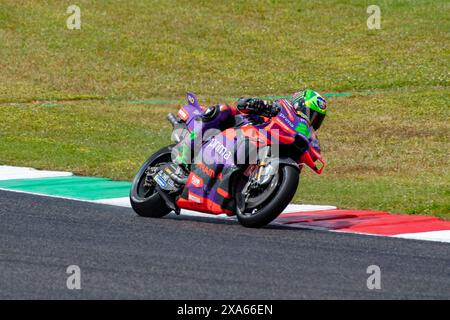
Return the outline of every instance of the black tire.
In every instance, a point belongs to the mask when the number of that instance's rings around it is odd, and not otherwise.
[[[161,196],[154,190],[145,189],[143,182],[146,176],[145,172],[149,166],[153,166],[162,162],[171,162],[171,153],[173,145],[171,145],[161,149],[147,159],[136,174],[134,178],[130,192],[130,200],[133,210],[140,216],[145,217],[160,218],[171,212],[171,208],[168,208]],[[151,194],[144,197],[144,192],[148,192]]]
[[[278,216],[289,204],[292,200],[296,192],[299,182],[299,171],[298,169],[288,165],[280,165],[279,172],[279,178],[278,187],[273,192],[270,198],[254,213],[250,215],[244,213],[239,209],[239,205],[236,206],[236,213],[238,220],[243,226],[251,228],[259,228],[268,224],[278,217]],[[235,191],[240,192],[240,189]]]

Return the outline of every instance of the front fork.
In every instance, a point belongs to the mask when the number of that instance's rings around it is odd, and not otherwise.
[[[277,159],[271,157],[271,150],[270,145],[260,150],[259,155],[257,160],[257,164],[249,166],[246,173],[249,179],[243,191],[247,191],[253,188],[260,188],[265,186],[269,184],[275,174],[277,173],[279,165]]]
[[[261,156],[258,160],[258,167],[256,175],[256,181],[260,186],[264,186],[268,184],[271,180],[273,176],[277,173],[278,169],[278,163],[275,158],[271,158],[271,148],[272,147],[268,146],[262,149]]]

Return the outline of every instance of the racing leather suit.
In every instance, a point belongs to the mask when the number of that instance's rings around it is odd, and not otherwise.
[[[221,104],[214,106],[208,107],[202,117],[205,127],[211,127],[215,126],[223,130],[231,126],[231,123],[235,116],[240,113],[250,115],[256,115],[266,117],[273,117],[279,112],[280,108],[276,100],[274,101],[264,100],[256,98],[247,98],[241,97],[233,107],[233,105]],[[313,130],[310,140],[311,145],[320,152],[320,143],[315,132]]]

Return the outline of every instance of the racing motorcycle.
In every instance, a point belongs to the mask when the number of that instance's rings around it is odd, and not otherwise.
[[[262,227],[274,220],[288,205],[296,193],[302,168],[306,165],[318,174],[322,173],[325,163],[320,154],[310,143],[310,137],[314,133],[307,120],[298,115],[288,100],[282,99],[277,101],[278,112],[271,117],[239,114],[233,117],[232,123],[206,134],[198,127],[207,108],[201,107],[194,93],[187,93],[187,104],[180,108],[177,115],[169,113],[167,118],[174,128],[172,137],[176,143],[163,148],[149,157],[141,167],[134,178],[130,194],[130,201],[133,209],[140,216],[157,218],[162,217],[173,211],[178,215],[184,209],[199,211],[205,213],[235,215],[240,223],[246,227]],[[184,152],[186,161],[179,161],[180,149],[190,152]]]

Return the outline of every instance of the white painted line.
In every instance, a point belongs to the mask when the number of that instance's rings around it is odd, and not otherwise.
[[[443,242],[450,242],[450,230],[446,230],[442,231],[438,231],[418,233],[403,234],[392,236],[387,236],[354,232],[343,232],[341,233],[350,233],[381,237],[393,237],[419,240]],[[0,189],[1,190],[12,192],[30,194],[40,196],[85,202],[91,203],[104,204],[123,207],[131,207],[128,197],[99,200],[87,200],[42,194],[1,188]],[[236,218],[228,216],[224,214],[216,215],[186,210],[181,210],[181,215],[227,220],[236,220]],[[316,230],[334,232],[341,232],[338,230],[329,230],[325,228],[310,226],[299,224],[288,224],[288,225],[280,223],[275,220],[271,225],[276,225],[295,228]],[[294,204],[289,206],[286,210],[294,208],[297,210],[308,207],[308,205],[296,205]],[[316,207],[332,207],[330,206],[313,206]],[[324,210],[323,208],[316,211]]]
[[[23,179],[43,178],[56,177],[72,176],[72,172],[38,170],[26,167],[0,166],[0,180]],[[424,232],[394,235],[394,237],[400,238],[432,241],[445,242],[450,243],[450,230],[443,230],[441,231]],[[42,194],[8,189],[4,188],[0,188],[2,190],[23,193],[79,201],[117,206],[131,208],[129,197],[125,197],[109,199],[93,200],[87,200]],[[291,204],[282,212],[286,214],[297,212],[331,210],[336,209],[336,206],[324,205],[315,205]],[[218,219],[223,220],[236,220],[236,218],[225,215],[226,214],[215,215],[187,210],[182,210],[181,213],[183,215]],[[287,226],[308,229],[325,230],[327,229],[317,227],[307,226],[299,224],[293,224]],[[284,225],[274,220],[273,225]],[[373,237],[378,235],[369,234]]]
[[[236,217],[234,216],[228,216],[225,214],[211,214],[194,211],[190,210],[186,210],[182,209],[180,213],[180,215],[182,215],[196,217],[210,218],[224,220],[236,220]]]
[[[219,215],[203,213],[190,210],[188,210],[182,209],[180,213],[182,215],[186,216],[199,217],[217,219],[231,219],[231,220],[235,219],[234,217],[230,217],[225,214],[221,214]],[[110,205],[124,207],[131,208],[129,197],[121,197],[123,198],[104,199],[92,201],[92,202],[97,203]]]
[[[70,176],[74,175],[70,172],[54,171],[39,170],[32,168],[24,167],[4,166],[0,166],[0,180],[23,179],[41,178],[58,177]]]
[[[291,204],[282,212],[285,213],[299,212],[310,211],[333,210],[338,208],[337,207],[329,205],[317,205],[299,204]]]
[[[68,197],[56,195],[52,195],[40,193],[33,192],[27,191],[19,190],[4,188],[0,188],[0,191],[5,191],[17,193],[28,194],[38,196],[53,198],[62,199],[67,200],[84,202],[91,203],[95,203],[95,201],[93,200],[89,200],[77,198]]]
[[[414,233],[395,235],[394,237],[400,238],[411,239],[422,240],[435,241],[442,242],[446,242],[450,243],[450,230],[441,230],[443,231],[438,231],[424,232]]]
[[[315,205],[291,204],[282,212],[285,213],[311,211],[332,210],[337,208],[335,206],[323,205]],[[111,205],[125,207],[131,207],[129,197],[123,197],[119,198],[107,199],[103,199],[92,201],[98,203]],[[193,215],[193,213],[199,213],[193,211],[187,210],[183,210],[183,212],[190,213]],[[211,214],[206,214],[207,216],[211,217]],[[205,214],[201,213],[203,216]]]
[[[122,198],[103,199],[92,201],[93,202],[102,204],[106,204],[115,206],[126,207],[131,208],[129,197],[120,197]]]

